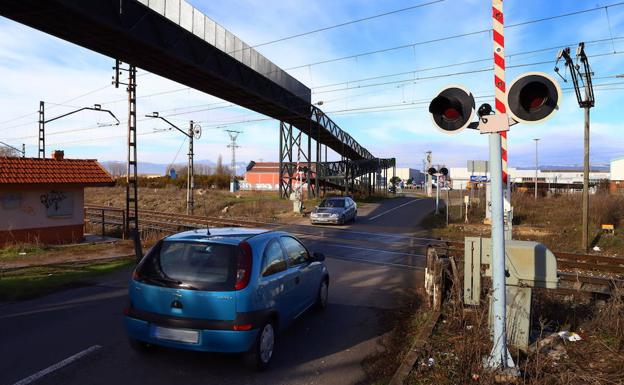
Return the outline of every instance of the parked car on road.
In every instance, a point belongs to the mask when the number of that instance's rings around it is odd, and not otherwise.
[[[355,221],[357,214],[357,204],[349,197],[332,197],[330,198],[326,198],[316,207],[312,211],[310,215],[310,220],[312,224],[321,224],[328,223],[341,225],[351,220]]]
[[[152,345],[199,351],[245,353],[246,360],[257,369],[265,369],[273,356],[276,332],[285,328],[314,304],[323,309],[327,304],[329,277],[322,253],[310,253],[298,239],[285,232],[235,228],[221,228],[188,231],[167,237],[159,241],[144,257],[134,271],[129,287],[129,304],[124,310],[124,322],[131,347],[143,352]]]

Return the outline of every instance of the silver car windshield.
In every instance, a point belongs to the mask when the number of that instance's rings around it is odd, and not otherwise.
[[[328,208],[344,208],[345,206],[345,200],[343,199],[325,199],[327,200],[323,200],[319,206],[319,207]]]

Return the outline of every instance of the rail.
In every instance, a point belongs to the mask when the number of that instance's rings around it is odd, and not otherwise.
[[[224,217],[188,215],[184,214],[160,212],[149,210],[140,210],[141,229],[172,233],[205,227],[218,227],[222,226],[276,229],[288,226],[288,231],[298,235],[311,236],[322,236],[326,238],[339,238],[345,241],[352,234],[356,234],[360,232],[343,229],[320,229],[305,225],[287,224],[276,222]],[[609,293],[615,288],[624,288],[624,258],[585,254],[578,254],[566,252],[554,252],[557,259],[558,271],[562,290],[571,290],[605,294]],[[398,244],[390,242],[390,246],[397,248],[399,252],[408,242],[410,247],[421,247],[432,246],[442,254],[451,255],[458,261],[463,260],[464,250],[464,242],[399,234],[376,234],[385,240],[397,240]],[[101,225],[101,229],[105,231],[106,226],[125,226],[125,211],[119,208],[89,205],[85,205],[85,222]]]

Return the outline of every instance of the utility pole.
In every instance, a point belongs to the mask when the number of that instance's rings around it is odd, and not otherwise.
[[[169,129],[174,128],[187,137],[189,141],[187,173],[187,186],[186,209],[186,215],[192,215],[194,211],[194,192],[193,194],[194,186],[194,139],[200,139],[202,132],[201,126],[195,123],[191,120],[187,131],[185,131],[168,120],[164,117],[160,116],[158,112],[154,112],[150,115],[144,115],[149,118],[157,118],[163,120],[170,126]]]
[[[187,168],[187,215],[193,215],[194,207],[194,196],[193,192],[194,186],[194,135],[194,122],[191,120],[189,124],[188,134],[187,135],[189,139],[188,163]]]
[[[537,200],[538,194],[538,144],[539,138],[534,138],[535,144],[535,169],[534,194],[534,199]]]
[[[231,192],[236,191],[236,148],[241,147],[237,145],[236,141],[239,134],[243,132],[239,131],[231,130],[225,130],[229,135],[231,142],[227,147],[231,149],[232,154],[231,163],[231,170],[232,174],[231,189],[230,187]]]
[[[137,263],[141,260],[143,256],[140,235],[139,224],[138,201],[138,176],[136,114],[137,109],[136,96],[136,66],[128,63],[128,68],[122,68],[122,62],[116,59],[114,70],[113,83],[117,89],[120,84],[125,85],[128,96],[128,121],[127,160],[126,179],[127,183],[126,188],[126,222],[124,226],[127,233],[133,240],[135,251],[135,255]],[[128,74],[127,84],[120,81],[120,73],[125,70]]]
[[[44,101],[40,101],[38,115],[39,113],[38,126],[38,158],[45,159],[45,106]]]
[[[580,72],[581,66],[574,63],[570,55],[570,47],[560,50],[557,56],[557,62],[563,58],[568,69],[573,83],[576,96],[579,107],[584,109],[584,167],[582,209],[582,246],[583,250],[588,251],[589,247],[589,183],[590,161],[590,108],[594,107],[595,103],[592,81],[592,72],[586,55],[584,49],[584,43],[580,42],[576,51],[576,56],[582,65],[583,73]],[[581,94],[579,82],[579,77],[583,80],[585,91],[584,98]],[[559,73],[559,68],[555,66],[555,71]]]
[[[431,197],[432,193],[432,176],[427,173],[426,176],[426,193],[428,197]],[[427,170],[432,167],[432,151],[427,151],[426,154]]]

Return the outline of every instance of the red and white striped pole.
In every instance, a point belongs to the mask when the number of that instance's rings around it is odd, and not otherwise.
[[[497,113],[502,114],[506,114],[506,95],[505,72],[504,33],[504,25],[503,0],[493,0],[492,14],[493,18],[494,63],[495,100],[495,108]],[[507,131],[500,132],[501,139],[502,171],[503,185],[507,187],[508,181],[508,167],[507,144]]]
[[[506,137],[504,127],[500,127],[500,133],[495,132],[489,134],[489,149],[491,189],[491,241],[492,301],[491,307],[493,348],[487,363],[490,367],[502,369],[512,368],[514,364],[507,350],[506,331],[506,288],[505,265],[504,206],[504,197],[506,174]],[[506,120],[505,64],[504,59],[503,0],[492,0],[492,7],[494,52],[495,105],[497,115],[502,115]]]

